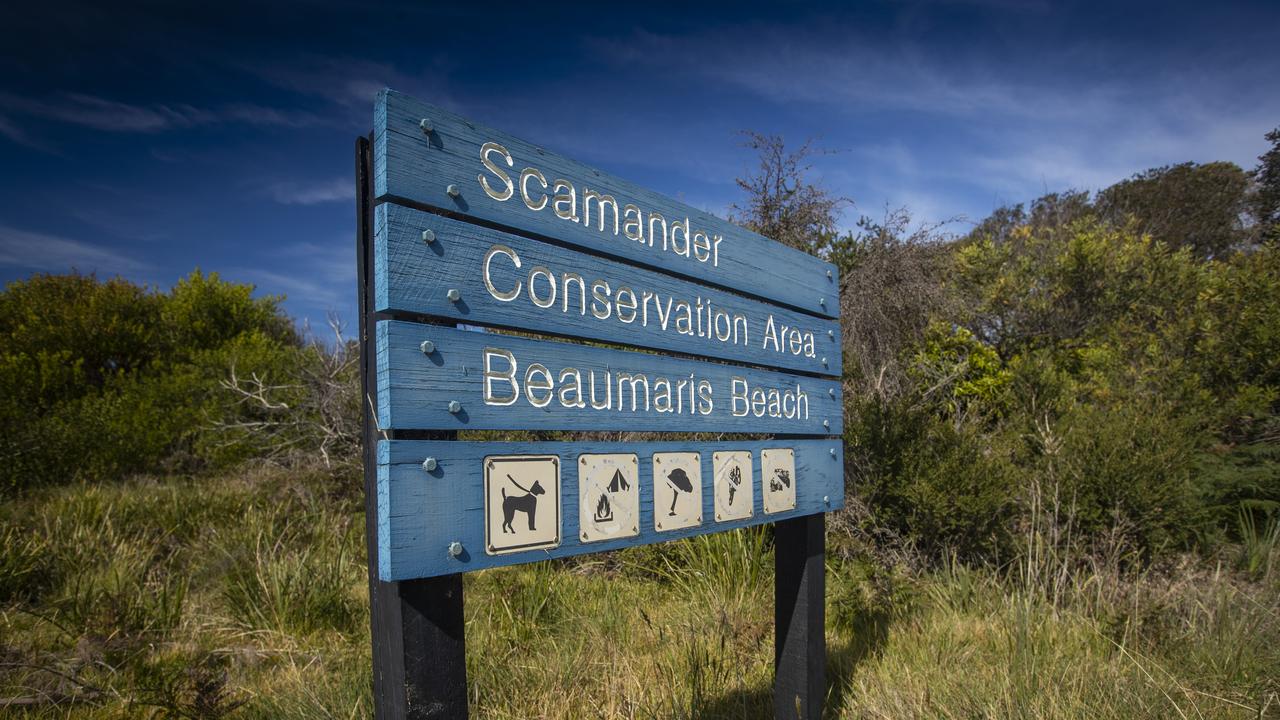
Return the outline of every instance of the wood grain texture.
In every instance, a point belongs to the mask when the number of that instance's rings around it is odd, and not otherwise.
[[[379,502],[378,571],[383,580],[407,580],[647,544],[823,513],[843,506],[843,458],[839,440],[779,439],[753,442],[509,443],[385,440],[378,446],[378,498]],[[561,545],[555,549],[491,556],[484,552],[483,459],[488,455],[557,454],[561,459]],[[637,453],[639,455],[641,531],[638,537],[583,544],[579,542],[577,457],[584,453]],[[652,465],[653,452],[701,452],[703,516],[707,521],[700,526],[661,533],[654,531]],[[716,524],[713,519],[712,452],[743,449],[753,453],[754,512],[751,518]],[[795,449],[797,503],[794,511],[768,515],[763,513],[760,488],[760,450],[785,447]],[[446,549],[456,540],[464,549],[456,559]],[[436,469],[429,473],[421,466],[427,456],[436,459]]]
[[[842,433],[842,395],[838,381],[744,367],[595,347],[444,328],[401,321],[380,321],[377,325],[378,412],[381,429],[451,430],[476,429],[594,430],[763,433],[789,435],[838,435]],[[640,390],[625,393],[625,409],[618,373],[644,374],[650,385],[649,399],[655,397],[655,379],[710,381],[713,410],[705,415],[691,413],[689,398],[684,399],[684,413],[659,412]],[[804,392],[808,418],[734,417],[731,395],[735,377],[744,379],[748,388],[774,388],[781,391]],[[524,399],[524,372],[533,363],[542,363],[556,379],[564,367],[576,368],[582,375],[584,408],[563,407],[555,396],[546,408],[536,408]],[[486,405],[483,398],[484,348],[500,348],[514,354],[522,395],[510,406]],[[595,372],[600,405],[610,396],[613,410],[590,408],[589,376]],[[425,339],[434,343],[434,351],[426,355],[420,348]],[[459,412],[449,412],[449,403],[456,400],[460,405]],[[495,369],[506,369],[506,362],[494,362]],[[632,411],[631,397],[639,397]],[[606,393],[606,376],[611,389]]]
[[[480,125],[440,108],[389,90],[380,93],[375,108],[374,153],[375,192],[380,200],[400,199],[485,221],[519,232],[577,246],[829,317],[838,313],[838,278],[834,265],[764,237],[715,216],[494,129]],[[513,166],[501,165],[516,184],[524,167],[536,167],[552,185],[560,177],[573,184],[580,203],[586,187],[615,197],[620,211],[629,202],[646,213],[657,212],[669,222],[688,220],[692,227],[723,238],[714,264],[630,239],[609,226],[602,232],[598,221],[590,225],[557,217],[551,205],[536,211],[527,206],[518,188],[510,199],[497,201],[483,190],[479,177],[495,178],[481,163],[480,149],[485,142],[498,142],[513,156]],[[425,134],[418,123],[426,117],[433,129]],[[446,193],[451,184],[459,190],[456,197]]]
[[[425,314],[471,324],[480,324],[632,345],[824,375],[838,375],[841,367],[841,339],[838,321],[794,311],[661,273],[442,216],[384,203],[375,209],[375,278],[377,310]],[[688,334],[677,332],[678,302],[687,302],[702,319],[689,323]],[[513,300],[501,301],[484,285],[485,256],[496,246],[509,248],[489,260],[490,277],[499,297],[519,293]],[[597,280],[606,282],[608,289],[596,288],[608,298],[603,304],[591,294]],[[529,274],[537,267],[548,268],[555,289],[544,272],[536,274],[531,292]],[[624,287],[629,293],[622,317],[616,303]],[[716,316],[723,317],[721,340],[713,335]],[[461,292],[457,303],[446,298],[450,288]],[[711,316],[698,310],[700,300],[712,307]],[[434,233],[434,242],[423,242],[423,231]],[[576,274],[577,280],[562,280],[565,273]],[[512,255],[521,263],[517,270]]]

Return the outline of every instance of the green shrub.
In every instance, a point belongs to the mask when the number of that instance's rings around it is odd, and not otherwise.
[[[280,378],[295,384],[308,357],[289,319],[279,310],[279,298],[252,298],[253,287],[235,284],[195,271],[167,293],[150,291],[119,278],[101,281],[90,275],[38,275],[8,284],[0,294],[0,489],[13,490],[73,480],[115,477],[126,473],[234,461],[256,451],[227,452],[227,443],[207,442],[199,434],[213,419],[233,422],[245,407],[222,385],[233,365],[243,373]]]

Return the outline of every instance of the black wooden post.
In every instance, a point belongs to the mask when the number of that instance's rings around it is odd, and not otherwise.
[[[825,538],[825,514],[815,514],[781,521],[775,524],[775,659],[774,714],[776,720],[820,720],[825,696]]]
[[[361,380],[364,411],[363,458],[371,617],[375,717],[379,720],[414,720],[467,718],[467,706],[462,575],[451,575],[401,582],[381,582],[377,572],[377,493],[376,444],[381,434],[376,429],[374,403],[377,396],[376,353],[372,332],[377,318],[373,310],[373,208],[371,144],[368,138],[358,138],[356,145],[358,247],[359,335],[361,350]],[[453,439],[457,433],[389,433],[385,437],[421,439]]]

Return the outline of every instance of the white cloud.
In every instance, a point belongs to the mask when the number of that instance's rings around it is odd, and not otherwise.
[[[74,269],[84,272],[99,272],[115,274],[137,274],[151,271],[153,265],[110,249],[76,240],[0,225],[0,265],[25,269],[58,272]]]
[[[354,201],[355,192],[353,182],[348,179],[337,178],[316,183],[303,183],[288,181],[272,183],[265,188],[266,194],[279,203],[287,205],[299,205],[308,206],[341,201]]]

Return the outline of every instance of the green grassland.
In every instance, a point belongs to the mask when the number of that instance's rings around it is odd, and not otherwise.
[[[356,718],[372,716],[363,514],[358,479],[349,471],[259,469],[222,477],[140,477],[127,481],[46,488],[6,504],[0,516],[4,548],[0,587],[0,714],[13,717]],[[833,533],[828,569],[829,717],[851,718],[1280,718],[1280,582],[1274,538],[1224,550],[1220,560],[1189,557],[1131,573],[1102,563],[1072,568],[1050,556],[1000,571],[950,563],[918,570],[908,558],[872,557]],[[727,533],[633,550],[476,573],[466,578],[468,677],[473,716],[485,718],[771,718],[773,559],[767,529]]]

